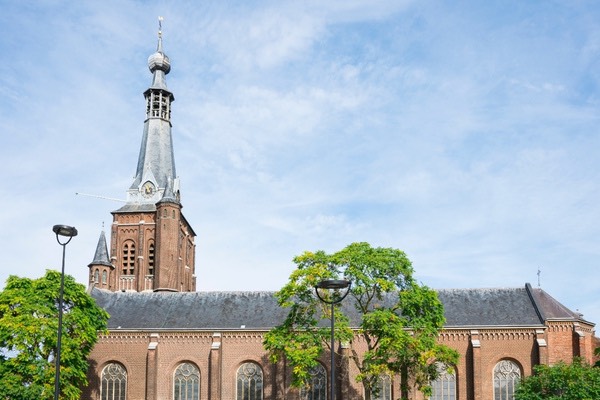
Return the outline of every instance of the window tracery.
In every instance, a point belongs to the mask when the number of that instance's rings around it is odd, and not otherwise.
[[[456,400],[456,376],[453,367],[449,371],[442,363],[437,363],[436,366],[439,374],[437,379],[431,382],[432,393],[430,400]]]
[[[386,374],[383,375],[381,375],[377,381],[376,386],[374,390],[372,390],[371,396],[371,400],[392,400],[392,381],[390,376]]]
[[[101,400],[126,400],[127,374],[125,368],[121,365],[117,363],[110,363],[102,369],[100,395]]]
[[[199,400],[200,396],[200,373],[197,367],[190,363],[186,362],[179,365],[175,371],[174,376],[174,382],[173,386],[174,390],[174,400]]]
[[[263,400],[263,375],[262,370],[258,364],[252,362],[248,362],[241,365],[238,370],[236,379],[237,385],[237,400]]]
[[[514,397],[515,389],[521,378],[521,372],[519,366],[514,362],[510,360],[501,360],[495,367],[493,372],[494,384],[494,400],[512,400]]]
[[[325,368],[320,364],[310,370],[309,373],[311,376],[310,381],[307,387],[301,389],[300,396],[302,400],[327,400],[327,376]]]

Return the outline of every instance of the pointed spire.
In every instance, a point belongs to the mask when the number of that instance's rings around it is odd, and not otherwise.
[[[144,129],[135,178],[128,191],[128,203],[122,210],[132,211],[134,207],[142,206],[147,209],[152,208],[163,197],[168,181],[173,181],[176,193],[178,189],[178,179],[176,175],[171,128],[171,106],[175,96],[167,89],[166,76],[170,70],[170,60],[164,53],[162,39],[162,17],[159,17],[158,42],[157,51],[148,58],[148,66],[153,75],[152,85],[143,93],[146,100],[146,119],[144,123]]]
[[[108,251],[105,233],[102,229],[100,236],[97,246],[93,261],[87,266],[102,265],[109,266],[114,268],[110,261]]]
[[[179,204],[178,196],[176,194],[173,185],[173,181],[169,178],[167,184],[165,191],[162,198],[161,199],[158,203],[172,203]]]

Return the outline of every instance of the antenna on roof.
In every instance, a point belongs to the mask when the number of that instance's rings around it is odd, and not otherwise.
[[[541,269],[539,266],[538,268],[537,274],[538,278],[538,288],[542,287],[541,286],[540,277],[541,279]]]

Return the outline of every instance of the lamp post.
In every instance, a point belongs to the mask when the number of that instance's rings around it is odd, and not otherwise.
[[[350,290],[351,282],[347,280],[342,280],[330,279],[328,280],[324,280],[318,283],[315,287],[315,291],[319,299],[323,302],[331,305],[331,339],[330,356],[331,354],[330,363],[330,400],[335,400],[335,369],[334,348],[335,344],[334,335],[335,320],[334,313],[334,305],[341,302],[348,294]],[[323,298],[319,292],[319,289],[329,290],[330,296]]]
[[[77,233],[77,229],[73,227],[65,225],[53,225],[53,231],[56,235],[57,242],[63,247],[62,256],[62,263],[60,287],[59,293],[58,318],[58,323],[57,342],[55,362],[55,383],[54,400],[58,400],[60,391],[60,364],[61,348],[62,328],[63,306],[64,285],[65,253],[66,246]],[[69,238],[61,242],[59,236]]]

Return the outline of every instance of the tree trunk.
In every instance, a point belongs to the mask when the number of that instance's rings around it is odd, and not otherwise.
[[[401,376],[400,389],[401,399],[404,400],[409,400],[409,395],[408,374],[408,370],[407,366],[402,366],[401,369]]]

